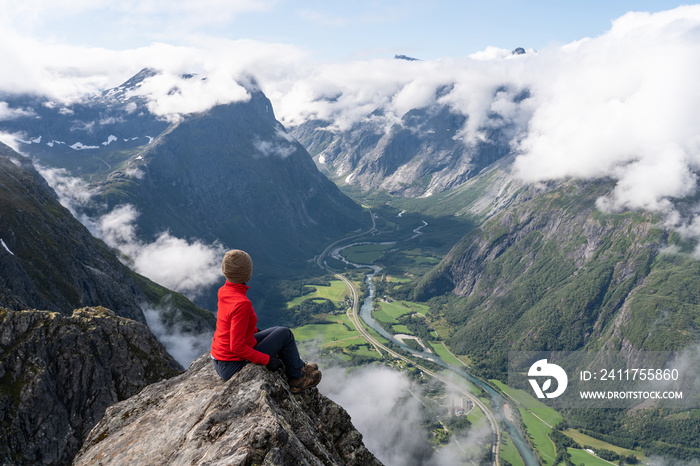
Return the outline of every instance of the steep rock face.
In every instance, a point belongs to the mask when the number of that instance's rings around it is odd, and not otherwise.
[[[652,214],[641,212],[606,214],[596,209],[596,199],[609,193],[610,187],[607,183],[570,181],[543,188],[531,187],[522,191],[513,202],[463,238],[434,270],[425,276],[415,287],[415,296],[422,299],[443,295],[450,296],[441,306],[440,314],[452,328],[449,341],[453,349],[486,362],[483,366],[497,372],[503,368],[505,352],[532,350],[556,351],[575,350],[592,346],[619,349],[626,346],[648,350],[676,350],[697,339],[695,329],[700,319],[700,309],[695,303],[700,302],[700,264],[688,254],[682,254],[683,243],[678,236],[660,226]]]
[[[52,191],[30,163],[8,147],[0,143],[0,240],[0,306],[15,310],[36,308],[70,314],[73,309],[84,306],[104,306],[114,310],[115,314],[146,323],[141,306],[147,304],[156,308],[166,303],[173,316],[185,330],[198,332],[214,329],[215,319],[211,313],[198,308],[182,296],[172,292],[129,270],[103,242],[97,239],[65,208],[58,201]],[[20,167],[10,160],[19,161]]]
[[[358,185],[363,191],[384,190],[397,196],[412,197],[432,195],[459,185],[472,178],[482,169],[510,152],[508,141],[511,128],[485,129],[483,141],[466,144],[462,133],[468,117],[455,112],[448,105],[436,104],[429,107],[412,109],[388,129],[376,122],[383,116],[380,111],[345,131],[329,130],[329,122],[313,120],[292,129],[292,133],[307,147],[320,169],[332,177],[344,177],[345,184]],[[523,100],[527,95],[515,96],[516,101]],[[450,89],[438,90],[438,96]]]
[[[250,364],[228,381],[223,383],[214,370],[209,353],[192,363],[186,374],[149,386],[136,396],[112,406],[91,433],[75,460],[75,465],[114,464],[171,464],[246,465],[258,464],[279,465],[377,465],[382,464],[362,445],[362,435],[353,428],[348,413],[314,389],[299,395],[292,395],[282,375],[268,371],[265,367]]]
[[[293,139],[276,120],[269,100],[259,91],[253,91],[250,101],[214,107],[205,113],[187,116],[128,162],[128,169],[114,171],[106,181],[97,187],[109,207],[132,202],[142,214],[139,219],[140,234],[148,238],[166,230],[179,237],[196,237],[209,242],[218,241],[231,248],[235,247],[248,250],[257,260],[257,265],[271,264],[282,265],[312,257],[316,248],[331,237],[361,227],[361,208],[339,191],[337,187],[318,171],[309,155],[300,144]],[[140,178],[129,177],[128,170],[141,172]]]
[[[0,310],[0,465],[69,464],[91,429],[103,415],[108,406],[134,395],[149,384],[177,374],[182,369],[144,325],[129,319],[118,317],[111,311],[100,307],[78,309],[69,317],[54,312]]]
[[[4,156],[22,157],[0,143],[0,236],[6,247],[0,249],[0,305],[14,309],[38,308],[67,313],[80,306],[97,305],[111,306],[120,314],[140,321],[144,320],[137,298],[138,288],[126,269],[104,244],[91,236],[88,230],[75,219],[67,209],[63,208],[48,189],[37,180],[41,178],[30,166],[18,167]]]

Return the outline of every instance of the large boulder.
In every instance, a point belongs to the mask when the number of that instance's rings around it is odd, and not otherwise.
[[[257,464],[274,465],[377,465],[381,464],[363,445],[362,436],[353,426],[346,411],[314,389],[298,394],[292,394],[282,373],[273,373],[263,366],[250,364],[226,382],[222,382],[214,370],[210,355],[206,354],[195,361],[184,374],[149,386],[136,396],[112,406],[93,430],[75,459],[74,465],[170,464],[245,465]]]

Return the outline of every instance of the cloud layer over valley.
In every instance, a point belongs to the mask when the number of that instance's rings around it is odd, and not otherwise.
[[[440,103],[469,118],[456,136],[469,146],[488,138],[494,128],[506,129],[517,175],[530,182],[574,177],[615,180],[612,196],[598,200],[600,209],[644,208],[663,213],[668,224],[691,236],[700,235],[700,221],[690,208],[682,216],[673,203],[696,193],[700,154],[700,89],[696,84],[700,69],[700,4],[652,14],[630,12],[614,21],[605,34],[522,54],[492,47],[466,57],[421,61],[382,59],[316,64],[307,50],[281,43],[191,37],[187,45],[156,44],[121,51],[73,46],[34,39],[8,27],[0,42],[0,59],[11,72],[0,76],[0,92],[44,94],[60,105],[120,84],[145,66],[161,70],[161,74],[147,78],[134,93],[148,97],[150,111],[164,118],[205,110],[213,105],[249,99],[245,86],[258,85],[271,100],[278,119],[289,127],[314,119],[327,121],[327,131],[344,131],[363,121],[374,124],[378,132],[386,131],[410,110]],[[0,105],[0,118],[9,120],[25,113],[26,109]],[[163,247],[178,248],[175,239],[164,236],[156,241]],[[268,8],[267,4],[252,2],[243,9]],[[199,73],[196,79],[181,77],[188,73]]]
[[[367,366],[349,373],[339,367],[324,368],[324,377],[319,387],[320,391],[347,410],[357,428],[363,433],[365,446],[385,464],[396,466],[415,466],[420,465],[433,466],[462,463],[466,454],[473,462],[477,462],[484,446],[490,441],[491,431],[487,421],[475,423],[468,430],[466,436],[453,432],[449,443],[436,450],[429,441],[430,433],[426,427],[427,415],[420,399],[425,387],[411,382],[404,373],[386,367]],[[443,414],[442,419],[449,417]]]
[[[81,207],[90,203],[92,194],[88,185],[82,180],[72,176],[64,169],[49,168],[38,165],[38,170],[56,192],[61,203],[70,210],[97,237],[122,254],[121,259],[135,271],[164,286],[194,299],[214,284],[221,281],[220,262],[225,250],[220,243],[208,244],[198,240],[190,240],[174,237],[168,231],[161,232],[153,243],[138,238],[136,231],[136,221],[140,213],[131,204],[124,204],[99,217],[89,217],[81,213]]]
[[[469,117],[459,137],[468,145],[485,138],[494,126],[510,127],[512,149],[518,155],[514,168],[523,179],[534,181],[571,177],[610,178],[618,182],[613,196],[600,202],[605,209],[636,208],[671,211],[670,200],[695,193],[697,168],[700,163],[700,89],[696,86],[700,53],[700,6],[687,6],[660,13],[629,13],[614,21],[610,30],[599,36],[519,55],[493,47],[468,57],[423,61],[385,59],[324,64],[313,63],[307,51],[286,44],[210,39],[179,46],[156,43],[148,47],[121,51],[77,47],[41,42],[8,30],[0,43],[0,59],[15,72],[0,77],[0,92],[37,92],[63,103],[120,83],[145,66],[163,70],[162,74],[147,79],[136,92],[148,96],[152,113],[165,116],[202,111],[216,104],[244,100],[250,96],[241,85],[253,79],[272,101],[277,117],[289,127],[311,119],[328,120],[328,130],[344,130],[359,122],[374,121],[379,132],[396,124],[407,111],[440,102]],[[26,111],[5,105],[0,108],[0,118],[7,119]],[[182,79],[181,73],[201,73],[202,79]]]

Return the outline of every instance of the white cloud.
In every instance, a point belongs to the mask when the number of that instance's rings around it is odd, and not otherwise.
[[[95,202],[92,198],[94,193],[82,179],[72,176],[64,169],[49,168],[35,164],[36,168],[58,195],[59,201],[97,237],[123,254],[127,263],[133,270],[170,289],[181,292],[192,300],[221,278],[220,262],[226,249],[219,243],[207,244],[198,240],[187,240],[173,236],[168,232],[162,232],[153,243],[148,243],[139,239],[136,230],[136,222],[140,214],[133,205],[125,204],[116,207],[106,214],[96,218],[91,218],[83,214],[84,207]]]
[[[53,168],[45,167],[35,162],[34,165],[37,170],[57,194],[60,203],[70,211],[74,216],[78,217],[80,208],[88,204],[94,193],[89,187],[87,183],[79,178],[71,176],[67,170],[62,168]]]
[[[426,463],[432,452],[427,440],[427,433],[422,429],[416,427],[422,424],[420,404],[410,393],[411,383],[403,373],[385,367],[367,366],[349,375],[341,368],[334,367],[322,370],[324,375],[319,388],[324,394],[345,408],[350,415],[355,426],[363,435],[363,441],[369,450],[386,465],[401,466]]]
[[[255,140],[253,143],[257,150],[266,156],[274,156],[282,158],[286,158],[297,150],[296,139],[288,133],[277,127],[276,134],[277,140]]]
[[[146,243],[137,238],[136,223],[139,213],[132,205],[127,204],[116,207],[110,212],[93,221],[93,227],[97,234],[109,245],[117,249],[128,257],[130,266],[137,272],[168,288],[182,293],[192,299],[221,278],[220,262],[225,250],[220,243],[206,244],[198,240],[190,241],[172,236],[169,232],[162,232],[154,242]]]
[[[338,367],[323,368],[324,377],[318,388],[321,392],[342,406],[350,415],[355,426],[363,435],[363,441],[369,450],[385,464],[395,466],[461,464],[468,458],[477,462],[484,445],[490,441],[491,429],[486,419],[474,424],[464,433],[453,433],[449,444],[435,451],[428,440],[430,433],[423,427],[425,419],[422,404],[417,397],[421,395],[421,387],[411,382],[404,373],[382,366],[365,366],[349,373]],[[462,398],[463,394],[448,389],[446,394],[455,399]],[[447,374],[449,378],[454,379],[453,374]]]
[[[0,120],[8,120],[21,117],[32,116],[33,112],[25,109],[17,108],[11,108],[7,102],[0,102]]]
[[[216,105],[249,100],[250,95],[232,76],[228,76],[225,72],[215,72],[206,76],[196,76],[188,78],[165,72],[146,79],[131,95],[140,95],[148,97],[149,101],[148,107],[151,113],[161,116],[170,116],[194,113],[206,111]]]
[[[198,240],[187,240],[173,236],[168,232],[161,232],[154,242],[148,243],[139,239],[136,230],[136,222],[140,214],[133,205],[125,204],[116,207],[106,214],[96,218],[91,218],[83,214],[84,207],[95,202],[92,198],[94,193],[82,179],[72,176],[64,169],[47,168],[36,164],[37,169],[57,194],[61,203],[65,207],[89,229],[93,235],[101,239],[124,255],[128,265],[135,271],[168,288],[181,293],[192,299],[221,279],[220,262],[226,249],[219,243],[207,244]]]
[[[138,93],[148,95],[151,100],[151,111],[159,115],[204,111],[214,105],[245,100],[249,97],[241,85],[253,76],[286,87],[290,79],[300,79],[295,68],[306,60],[306,53],[295,46],[246,40],[229,40],[206,37],[191,37],[191,46],[179,46],[156,42],[146,47],[118,51],[95,47],[82,47],[42,41],[19,33],[9,27],[0,38],[0,60],[14,72],[0,74],[0,91],[14,93],[33,93],[46,96],[60,103],[69,103],[102,90],[118,86],[144,68],[148,67],[163,71],[161,75],[146,80]],[[201,76],[183,80],[181,74],[196,73]]]
[[[90,218],[81,213],[84,207],[92,202],[93,193],[85,182],[79,178],[70,176],[65,169],[47,168],[37,164],[37,169],[56,192],[62,205],[70,210],[92,233],[126,256],[128,265],[137,272],[168,288],[182,293],[192,299],[220,279],[220,261],[225,251],[220,243],[207,244],[198,240],[190,241],[172,236],[169,232],[162,232],[153,243],[147,243],[139,239],[136,232],[136,223],[139,213],[133,205],[127,204],[118,206],[108,213],[97,218]]]
[[[167,287],[193,297],[203,288],[221,280],[220,263],[224,253],[224,247],[217,243],[209,245],[197,240],[191,242],[175,237],[166,232],[160,234],[156,241],[142,246],[134,257],[134,269],[138,272]]]
[[[291,45],[218,39],[200,35],[188,35],[188,47],[154,43],[148,47],[119,51],[69,46],[27,38],[10,27],[0,42],[0,58],[12,72],[0,76],[0,91],[38,91],[62,102],[102,88],[118,85],[146,65],[163,71],[162,75],[147,80],[138,92],[150,97],[152,112],[165,116],[201,111],[213,105],[248,99],[246,91],[239,85],[253,75],[273,104],[277,117],[289,127],[313,118],[328,119],[332,129],[348,129],[358,122],[371,121],[381,132],[398,122],[409,109],[439,102],[468,117],[465,126],[457,136],[469,145],[485,139],[494,126],[507,128],[517,155],[515,170],[521,178],[531,181],[572,177],[614,179],[617,185],[611,197],[598,201],[604,209],[643,208],[673,213],[673,201],[697,190],[695,172],[700,168],[700,88],[696,84],[700,70],[700,5],[693,5],[653,14],[629,13],[616,20],[609,31],[599,36],[520,55],[492,47],[468,57],[428,61],[374,60],[319,65],[312,62],[306,52]],[[236,14],[237,8],[266,8],[266,2],[233,7],[221,14]],[[177,2],[171,8],[183,14],[194,14],[185,3]],[[160,2],[148,2],[134,7],[154,10]],[[182,79],[181,73],[197,72],[204,78]],[[80,2],[65,2],[75,8],[88,8]],[[527,89],[530,98],[514,100]],[[25,8],[43,3],[31,2]]]
[[[685,461],[663,457],[655,456],[650,456],[647,465],[652,466],[700,466],[700,460],[694,459],[690,461]]]
[[[492,46],[488,46],[485,50],[474,53],[468,56],[471,58],[477,60],[492,60],[509,58],[513,55],[511,50],[508,50]]]
[[[692,194],[697,189],[695,173],[700,167],[700,88],[696,84],[700,71],[700,6],[695,5],[654,14],[630,13],[616,20],[607,34],[516,56],[505,50],[491,48],[467,58],[409,62],[393,60],[378,60],[318,66],[286,92],[271,93],[278,115],[285,124],[294,125],[311,118],[331,119],[333,128],[344,130],[361,121],[376,121],[378,132],[391,126],[409,109],[428,105],[436,101],[436,91],[443,85],[443,95],[437,100],[469,118],[458,136],[468,145],[483,140],[494,126],[508,127],[517,156],[515,172],[526,181],[570,178],[613,178],[618,183],[611,198],[600,200],[600,206],[611,209],[640,208],[669,212],[672,200]],[[275,89],[280,83],[268,83],[262,87]],[[382,116],[370,114],[379,109],[383,110]],[[529,97],[522,100],[524,90]]]
[[[0,132],[0,142],[1,142],[11,148],[16,152],[22,155],[19,149],[20,142],[19,141],[24,135],[20,134],[8,133],[4,132]]]
[[[173,310],[165,308],[153,308],[142,303],[142,309],[147,322],[148,326],[156,337],[166,348],[169,354],[186,369],[195,359],[210,350],[213,332],[206,332],[199,334],[195,334],[184,331],[176,326],[169,328],[162,322],[161,316],[164,314],[172,314]]]
[[[127,205],[117,206],[110,212],[100,217],[94,221],[93,227],[101,238],[109,245],[119,249],[124,255],[131,256],[138,253],[140,245],[136,235],[135,224],[139,214],[133,205]]]
[[[643,208],[667,214],[667,224],[691,232],[687,225],[697,223],[693,218],[681,218],[674,209],[674,200],[694,194],[697,189],[697,172],[700,168],[700,88],[696,85],[700,70],[700,6],[690,6],[656,14],[630,13],[615,21],[610,31],[598,37],[580,41],[564,47],[540,52],[537,62],[541,65],[540,72],[530,71],[528,77],[535,107],[524,138],[515,146],[519,154],[515,164],[516,174],[529,181],[574,177],[585,178],[611,178],[617,183],[611,196],[598,200],[598,207],[608,210]]]
[[[518,147],[521,154],[515,167],[525,179],[536,180],[567,177],[596,177],[626,173],[625,166],[641,161],[647,165],[667,155],[671,145],[695,159],[698,139],[697,122],[700,115],[700,91],[695,84],[700,66],[694,65],[700,55],[700,44],[692,30],[700,25],[700,7],[688,7],[654,15],[629,14],[616,21],[610,31],[602,36],[579,43],[569,49],[553,49],[542,53],[540,74],[531,75],[531,86],[537,105],[529,125],[527,136]]]
[[[141,179],[145,176],[145,174],[141,169],[137,167],[138,168],[126,168],[125,170],[125,174],[130,177],[132,178]]]

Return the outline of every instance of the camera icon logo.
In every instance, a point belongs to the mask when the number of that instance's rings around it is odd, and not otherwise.
[[[528,379],[537,397],[541,399],[546,398],[555,398],[563,394],[567,387],[568,383],[568,378],[566,372],[559,366],[555,364],[547,362],[547,359],[542,359],[535,362],[530,368],[528,372],[528,377],[537,377]],[[556,390],[549,392],[552,384],[552,379],[557,381]],[[541,386],[536,378],[546,378]]]

